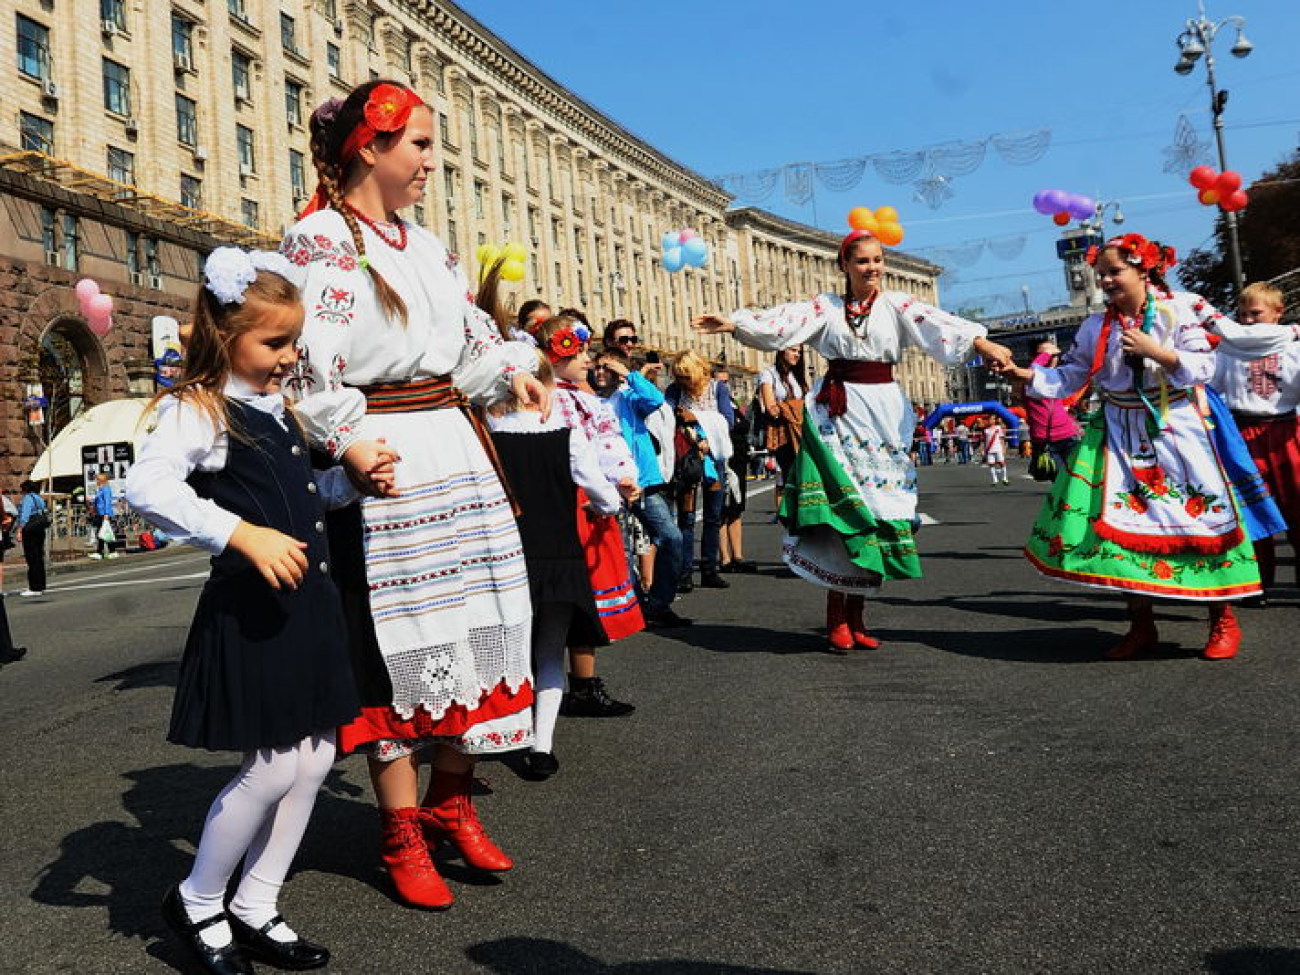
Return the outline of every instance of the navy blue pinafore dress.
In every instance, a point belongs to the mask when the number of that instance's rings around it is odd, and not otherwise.
[[[196,492],[253,525],[274,528],[307,544],[308,570],[297,590],[274,590],[243,556],[229,548],[211,559],[211,573],[198,602],[181,663],[168,738],[173,743],[212,750],[250,751],[266,747],[284,747],[352,720],[359,712],[340,598],[330,576],[324,512],[302,437],[292,422],[286,430],[272,415],[227,399],[234,431],[228,436],[228,464],[218,472],[195,472],[187,479]]]

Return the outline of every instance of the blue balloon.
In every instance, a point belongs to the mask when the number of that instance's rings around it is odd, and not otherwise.
[[[708,251],[708,244],[703,238],[694,237],[687,240],[681,247],[682,253],[686,263],[698,267],[707,259]]]
[[[662,266],[666,272],[671,273],[681,270],[684,263],[684,257],[681,247],[665,248],[662,259]]]
[[[663,234],[661,241],[661,250],[666,252],[679,246],[679,232],[668,232]]]

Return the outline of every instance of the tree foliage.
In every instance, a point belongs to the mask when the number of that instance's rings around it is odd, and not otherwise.
[[[1238,229],[1246,281],[1269,280],[1300,267],[1300,150],[1295,150],[1291,156],[1248,188],[1250,203],[1239,215]],[[1180,265],[1178,277],[1183,286],[1202,295],[1219,307],[1230,307],[1235,295],[1228,256],[1226,220],[1221,212],[1215,224],[1213,248],[1193,250]]]

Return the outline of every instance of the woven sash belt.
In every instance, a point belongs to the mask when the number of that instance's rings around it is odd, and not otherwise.
[[[831,359],[821,387],[815,398],[815,402],[825,406],[830,417],[842,416],[847,411],[847,397],[844,383],[867,384],[879,384],[892,383],[894,379],[892,363],[836,359]]]

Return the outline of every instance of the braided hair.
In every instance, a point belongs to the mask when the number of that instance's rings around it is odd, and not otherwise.
[[[408,318],[408,308],[400,296],[366,257],[366,250],[359,220],[343,198],[343,187],[356,168],[364,163],[354,158],[344,166],[341,158],[344,145],[351,133],[364,119],[364,109],[371,92],[381,85],[398,83],[376,79],[357,86],[341,103],[331,100],[316,110],[310,118],[310,149],[321,190],[330,207],[340,214],[348,228],[362,266],[369,274],[381,307],[387,316],[406,325]],[[389,133],[376,133],[375,142],[384,146],[402,135],[400,131]]]

